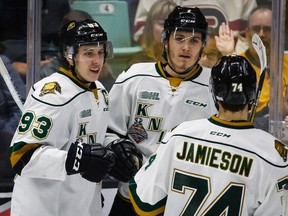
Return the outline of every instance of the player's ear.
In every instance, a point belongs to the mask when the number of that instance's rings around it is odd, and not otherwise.
[[[70,58],[66,56],[65,59],[66,57],[66,59],[69,63],[69,65],[74,66],[74,61]]]
[[[168,47],[168,46],[167,43],[168,45],[167,40],[168,42],[167,37],[167,32],[165,31],[163,31],[161,35],[161,42],[164,46],[165,49],[169,48]]]
[[[168,48],[168,41],[166,39],[163,43],[165,50],[169,49]]]

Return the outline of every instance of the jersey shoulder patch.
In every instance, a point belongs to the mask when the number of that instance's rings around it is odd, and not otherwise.
[[[282,158],[285,163],[287,160],[287,152],[288,146],[278,140],[275,140],[275,148],[279,154]]]
[[[62,105],[68,103],[68,102],[74,100],[72,99],[78,96],[81,92],[85,92],[86,90],[80,87],[67,77],[57,73],[56,73],[44,78],[38,82],[32,87],[34,91],[32,94],[32,97],[47,104],[56,105]]]
[[[47,94],[56,94],[57,91],[60,95],[61,93],[61,88],[60,84],[56,81],[52,81],[52,82],[45,83],[40,92],[39,96],[41,97]]]

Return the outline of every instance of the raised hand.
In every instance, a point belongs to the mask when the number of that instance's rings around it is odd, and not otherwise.
[[[218,36],[215,36],[216,45],[218,49],[222,54],[223,55],[227,55],[234,54],[235,52],[235,42],[232,29],[231,31],[229,27],[229,26],[223,22],[220,26]]]

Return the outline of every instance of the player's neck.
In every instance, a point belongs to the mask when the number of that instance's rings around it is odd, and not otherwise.
[[[219,108],[218,117],[223,120],[228,121],[246,121],[248,116],[248,108],[243,109],[245,110],[234,112],[227,110],[225,110],[221,105]]]
[[[185,78],[190,76],[193,72],[194,74],[195,69],[194,71],[195,67],[191,68],[191,70],[184,72],[186,73],[181,74],[181,72],[177,73],[167,64],[164,69],[171,77],[180,78],[185,79]]]

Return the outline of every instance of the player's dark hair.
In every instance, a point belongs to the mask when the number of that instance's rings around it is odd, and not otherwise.
[[[237,112],[242,111],[245,107],[247,105],[231,105],[224,102],[220,102],[221,106],[226,110],[228,110],[232,112]],[[251,109],[251,106],[249,106],[249,109]],[[219,108],[217,108],[218,105],[216,107],[218,110]]]

